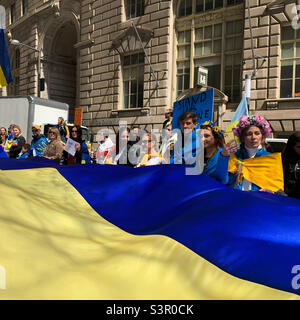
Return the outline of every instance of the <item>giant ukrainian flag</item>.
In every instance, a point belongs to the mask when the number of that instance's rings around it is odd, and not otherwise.
[[[205,176],[186,176],[184,166],[165,166],[132,168],[104,165],[79,165],[60,167],[51,161],[38,159],[28,160],[0,159],[0,195],[1,199],[0,224],[0,299],[299,299],[298,279],[295,271],[300,263],[300,201],[265,193],[255,192],[249,193],[231,189]]]
[[[10,62],[8,54],[6,42],[4,32],[4,30],[0,28],[0,88],[6,86],[11,82],[13,81],[10,68]]]

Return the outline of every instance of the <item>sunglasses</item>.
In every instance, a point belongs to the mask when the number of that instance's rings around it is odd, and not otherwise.
[[[49,132],[49,134],[56,134],[53,132]]]
[[[39,130],[35,129],[32,129],[32,132],[37,132]]]

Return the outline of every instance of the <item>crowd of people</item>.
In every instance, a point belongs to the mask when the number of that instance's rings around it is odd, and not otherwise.
[[[281,194],[300,199],[300,131],[291,135],[285,148],[281,154],[267,152],[266,138],[270,135],[271,129],[267,120],[258,115],[242,116],[237,124],[232,130],[235,137],[225,143],[224,134],[213,121],[198,122],[197,116],[191,112],[185,112],[179,117],[180,129],[172,130],[172,111],[168,110],[162,131],[158,138],[156,134],[135,126],[130,129],[126,127],[121,127],[115,139],[107,132],[102,133],[97,151],[91,154],[86,142],[82,137],[82,128],[77,125],[73,126],[70,132],[63,118],[59,118],[56,127],[49,128],[47,139],[42,133],[40,126],[36,124],[32,126],[32,139],[30,143],[25,141],[20,126],[13,124],[7,130],[3,126],[0,130],[0,157],[23,159],[40,156],[56,161],[63,165],[96,163],[136,167],[167,164],[184,164],[189,167],[200,168],[201,172],[222,183],[244,191],[258,191]],[[70,153],[66,150],[65,145],[70,137],[75,143],[75,153]],[[201,158],[199,150],[204,150],[203,163],[199,163]]]

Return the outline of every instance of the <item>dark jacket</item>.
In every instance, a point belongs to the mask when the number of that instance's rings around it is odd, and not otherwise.
[[[69,135],[69,130],[67,125],[65,124],[62,125],[62,126],[58,124],[55,127],[59,130],[61,139],[63,143],[66,143],[66,136]]]
[[[285,192],[288,196],[300,199],[300,161],[297,162],[286,163],[285,162],[283,167],[284,171],[284,178]]]
[[[70,154],[65,151],[63,151],[62,163],[67,165],[68,164],[90,164],[91,162],[91,161],[88,148],[84,140],[80,141],[82,142],[79,142],[81,146],[80,151],[76,151],[74,157]]]
[[[17,146],[11,146],[10,150],[9,151],[9,157],[12,158],[17,158],[19,154],[21,151],[22,147],[26,142],[25,138],[22,135],[17,138],[14,138],[12,144],[17,143]]]

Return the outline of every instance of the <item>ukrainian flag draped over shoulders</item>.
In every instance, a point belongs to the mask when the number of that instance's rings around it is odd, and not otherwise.
[[[11,73],[10,63],[6,42],[4,32],[4,30],[0,28],[0,88],[1,88],[8,85],[9,83],[13,81]]]

